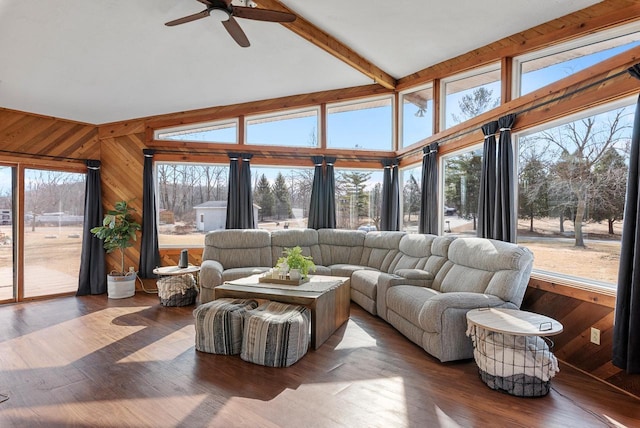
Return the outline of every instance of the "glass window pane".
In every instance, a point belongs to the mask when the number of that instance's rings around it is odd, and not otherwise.
[[[314,168],[293,168],[261,167],[252,167],[253,193],[254,202],[258,207],[258,228],[271,230],[284,229],[302,229],[307,227],[308,215],[314,172]]]
[[[25,179],[24,276],[24,297],[42,296],[77,291],[78,283],[84,214],[85,174],[45,170],[25,169]]]
[[[370,150],[384,150],[388,151],[393,149],[393,116],[392,101],[390,97],[380,99],[370,100],[330,106],[327,109],[327,148]]]
[[[478,204],[483,153],[481,147],[470,151],[443,158],[444,196],[444,204],[443,211],[444,217],[443,232],[459,235],[476,235]]]
[[[14,299],[14,259],[13,246],[14,238],[13,205],[13,184],[12,177],[14,168],[0,165],[0,301]]]
[[[401,93],[402,116],[402,134],[401,147],[406,147],[410,145],[421,141],[433,134],[433,88],[430,87],[402,94]]]
[[[403,220],[401,226],[401,230],[411,233],[418,233],[419,223],[419,218],[421,206],[421,190],[422,166],[420,165],[412,168],[401,170],[402,184],[402,203]]]
[[[381,194],[383,173],[382,168],[378,170],[350,170],[336,169],[336,221],[338,229],[358,229],[368,231],[380,230]]]
[[[155,138],[159,140],[170,140],[196,142],[227,143],[237,143],[237,132],[238,120],[217,122],[206,124],[190,125],[187,127],[180,127],[156,131]]]
[[[534,58],[526,60],[520,62],[520,95],[524,95],[563,78],[576,73],[615,55],[640,45],[640,32],[633,33],[598,41],[585,40],[583,45],[576,46],[576,42],[549,51],[543,52]]]
[[[444,80],[444,91],[445,97],[444,108],[445,128],[449,128],[479,115],[500,105],[501,83],[500,69],[499,66],[495,66],[485,71],[471,75],[465,75],[461,77],[454,77]]]
[[[518,243],[526,246],[534,252],[534,269],[584,280],[613,284],[617,283],[617,278],[629,156],[628,152],[633,122],[634,106],[628,106],[614,109],[519,137]]]
[[[258,145],[310,147],[318,147],[318,109],[313,109],[282,114],[256,117],[247,119],[246,124],[246,143]]]
[[[158,207],[158,230],[159,246],[163,247],[178,246],[204,246],[204,233],[212,230],[225,229],[226,220],[228,166],[206,164],[170,163],[156,162],[156,168]]]

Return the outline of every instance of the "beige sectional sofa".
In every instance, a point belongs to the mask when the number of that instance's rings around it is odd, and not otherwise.
[[[201,303],[211,301],[214,297],[213,289],[224,282],[268,270],[274,265],[284,249],[298,245],[302,248],[304,254],[312,256],[317,267],[316,274],[351,277],[351,299],[373,315],[378,315],[415,343],[443,362],[474,357],[470,339],[466,335],[466,312],[472,308],[487,307],[519,308],[531,273],[533,257],[529,250],[514,244],[479,238],[460,238],[399,232],[368,232],[332,229],[279,230],[272,232],[257,230],[225,230],[209,232],[206,236],[200,275]]]

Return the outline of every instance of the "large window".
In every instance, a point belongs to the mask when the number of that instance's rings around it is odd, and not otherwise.
[[[200,246],[204,245],[203,236],[206,231],[224,228],[226,222],[227,184],[229,167],[225,165],[178,163],[168,163],[156,162],[156,166],[158,209],[158,234],[160,246]]]
[[[433,90],[432,85],[424,88],[411,90],[400,95],[400,103],[402,107],[400,111],[401,119],[401,126],[400,130],[401,134],[400,147],[406,147],[419,142],[425,139],[433,134]]]
[[[401,193],[402,200],[401,204],[402,208],[402,213],[401,230],[411,233],[417,233],[419,228],[419,218],[421,206],[422,190],[421,191],[422,165],[408,168],[401,171],[402,192]]]
[[[595,112],[528,132],[519,136],[518,243],[529,247],[535,254],[534,269],[580,280],[614,284],[617,280],[629,154],[629,148],[634,108],[629,100]]]
[[[257,227],[270,230],[296,228],[301,229],[307,227],[311,192],[314,175],[314,168],[252,167],[253,197],[257,215]]]
[[[285,146],[310,147],[318,147],[319,115],[319,108],[309,109],[273,114],[248,117],[246,121],[246,143],[254,145]]]
[[[15,225],[13,218],[14,193],[13,188],[13,177],[15,168],[7,166],[0,165],[0,301],[9,300],[14,299],[14,253],[13,248]]]
[[[640,24],[635,23],[630,26],[624,26],[611,31],[603,32],[568,43],[541,51],[514,58],[514,97],[526,94],[584,69],[627,50],[640,45]]]
[[[46,170],[26,169],[24,173],[24,204],[25,208],[24,229],[24,297],[31,297],[58,294],[77,291],[84,215],[85,174]]]
[[[154,131],[155,140],[168,140],[198,142],[225,143],[237,143],[238,138],[237,135],[238,119],[206,123],[202,123],[195,125],[190,125],[181,127],[177,127]]]
[[[393,104],[391,96],[363,101],[335,104],[327,106],[327,148],[348,149],[375,150],[388,151],[393,150]]]
[[[382,168],[378,170],[367,170],[363,169],[353,170],[336,169],[336,226],[340,229],[358,229],[368,231],[380,230],[381,209],[381,194],[383,173]]]
[[[491,66],[443,79],[442,90],[444,105],[442,109],[442,115],[441,122],[448,128],[473,118],[500,105],[501,87],[500,65],[496,64]]]
[[[481,147],[477,147],[471,150],[444,157],[442,161],[443,193],[443,221],[442,230],[446,233],[450,233],[458,235],[475,235],[477,226],[478,203],[483,156]]]

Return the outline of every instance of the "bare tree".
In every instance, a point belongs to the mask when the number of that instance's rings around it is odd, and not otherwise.
[[[594,185],[593,175],[594,167],[609,149],[622,143],[623,131],[629,127],[624,119],[625,109],[620,109],[608,115],[606,119],[602,120],[595,116],[572,122],[553,129],[541,132],[538,136],[540,140],[556,148],[555,152],[546,155],[556,156],[560,160],[554,169],[555,178],[552,182],[552,186],[560,182],[568,188],[575,201],[574,223],[575,247],[585,247],[583,232],[583,224],[586,219],[586,210],[589,199],[593,197],[598,188]]]

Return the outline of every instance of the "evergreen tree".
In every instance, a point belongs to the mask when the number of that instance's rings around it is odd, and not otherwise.
[[[353,213],[356,217],[355,224],[350,224],[350,228],[355,228],[359,222],[360,217],[367,216],[368,214],[369,193],[365,189],[367,181],[371,178],[371,172],[353,171],[341,172],[338,180],[339,182],[338,186],[341,197],[339,199],[347,202],[352,207]]]
[[[279,172],[274,182],[272,190],[275,206],[275,214],[277,219],[288,218],[292,216],[291,202],[289,190],[284,177],[281,172]]]
[[[262,174],[255,188],[254,195],[254,199],[255,203],[261,207],[260,212],[260,221],[264,221],[265,217],[269,218],[269,217],[273,216],[274,200],[274,196],[272,192],[270,184],[264,173]]]
[[[523,218],[529,218],[530,222],[529,231],[534,232],[534,218],[548,215],[549,207],[548,198],[549,192],[548,179],[544,165],[539,159],[534,157],[521,166],[520,170],[518,200],[519,202],[519,215]]]
[[[408,216],[407,221],[410,222],[411,220],[411,215],[414,213],[418,214],[420,209],[421,193],[421,189],[416,180],[413,174],[411,174],[408,180],[403,189],[404,195],[404,213]]]
[[[493,91],[483,87],[479,87],[474,89],[471,94],[464,95],[458,102],[458,105],[461,113],[461,117],[455,114],[450,115],[455,123],[461,123],[477,116],[487,111],[496,107],[500,104],[500,98],[494,99],[493,96]]]

